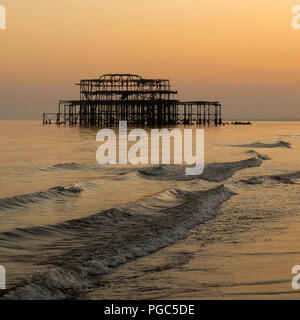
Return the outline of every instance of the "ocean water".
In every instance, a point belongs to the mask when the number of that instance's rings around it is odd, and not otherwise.
[[[136,166],[129,165],[101,166],[96,162],[96,151],[99,145],[96,141],[97,129],[45,126],[37,121],[0,121],[0,265],[5,266],[7,274],[7,290],[0,292],[3,299],[146,299],[259,298],[297,298],[299,292],[291,288],[291,268],[300,262],[299,238],[300,222],[299,180],[300,176],[300,122],[254,122],[252,126],[205,127],[205,169],[203,175],[190,177],[184,175],[184,167],[176,165]]]

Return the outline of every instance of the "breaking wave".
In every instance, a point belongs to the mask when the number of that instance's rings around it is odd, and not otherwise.
[[[45,191],[41,191],[27,194],[19,195],[7,198],[0,199],[0,210],[26,206],[43,200],[48,200],[53,198],[62,197],[73,195],[77,194],[83,191],[82,186],[75,184],[66,187],[60,186],[53,187]]]
[[[189,229],[214,217],[217,213],[216,208],[236,193],[222,185],[213,189],[202,191],[187,191],[179,189],[174,189],[147,200],[143,200],[120,209],[112,209],[104,211],[89,217],[70,221],[52,226],[41,228],[41,235],[39,235],[40,227],[30,228],[36,231],[29,233],[42,237],[45,232],[49,234],[56,232],[63,236],[73,237],[74,241],[70,240],[72,244],[63,254],[52,255],[49,263],[52,267],[46,271],[35,274],[29,282],[21,287],[11,290],[3,299],[73,299],[86,289],[93,286],[93,277],[112,272],[112,268],[136,258],[144,256],[186,237]],[[27,234],[26,230],[18,230],[5,235],[24,243]]]
[[[234,162],[214,163],[206,165],[204,171],[201,175],[191,176],[185,175],[185,167],[178,165],[163,165],[140,169],[138,172],[142,177],[147,179],[166,180],[189,181],[189,180],[200,179],[213,182],[220,182],[225,180],[233,176],[235,172],[245,169],[254,167],[258,167],[262,165],[262,160],[256,157]]]
[[[243,147],[260,148],[276,148],[280,147],[291,148],[291,144],[289,142],[283,141],[278,141],[274,143],[264,143],[257,141],[259,142],[256,142],[251,144],[233,145],[229,145],[232,147]]]

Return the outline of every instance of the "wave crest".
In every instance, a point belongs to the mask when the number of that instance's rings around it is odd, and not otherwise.
[[[63,234],[67,232],[74,235],[74,239],[81,239],[81,243],[76,248],[76,240],[67,255],[51,256],[51,263],[54,267],[45,272],[35,275],[28,284],[11,291],[3,299],[72,299],[93,284],[89,281],[90,277],[111,272],[112,268],[136,258],[144,256],[169,245],[185,237],[191,228],[212,218],[217,214],[216,208],[236,193],[222,185],[216,188],[204,191],[188,191],[177,189],[168,192],[165,196],[174,198],[174,205],[162,208],[154,213],[149,206],[145,206],[143,202],[137,204],[139,210],[133,210],[131,206],[120,209],[113,209],[88,217],[63,223],[52,227],[53,232],[55,229]],[[163,202],[164,195],[156,200]]]
[[[191,176],[185,175],[185,167],[178,165],[164,165],[146,168],[138,170],[140,176],[147,179],[166,180],[187,181],[197,179],[201,179],[213,182],[220,182],[225,180],[233,176],[235,172],[245,169],[253,167],[258,167],[262,164],[262,160],[256,157],[234,162],[214,163],[206,165],[202,174],[197,176]]]
[[[60,197],[68,196],[77,194],[83,191],[83,189],[79,184],[75,184],[65,187],[61,186],[57,186],[49,189],[45,191],[41,191],[27,194],[19,195],[7,198],[0,199],[0,210],[26,206],[43,200],[48,200],[53,198]]]
[[[262,154],[254,150],[249,150],[245,151],[245,154],[248,154],[253,155],[257,157],[262,160],[271,160],[271,158],[267,155]]]
[[[293,184],[295,183],[294,179],[295,180],[300,178],[300,171],[298,171],[296,172],[284,174],[270,175],[263,176],[253,177],[249,179],[244,180],[240,180],[240,182],[241,182],[252,185],[262,184],[266,181],[273,181],[286,184]]]
[[[254,143],[250,144],[232,145],[229,146],[233,147],[244,147],[261,148],[279,148],[277,147],[291,148],[291,143],[281,140],[274,143],[265,143],[258,141]]]

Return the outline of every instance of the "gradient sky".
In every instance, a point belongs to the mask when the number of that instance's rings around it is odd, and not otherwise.
[[[7,31],[0,31],[0,119],[41,119],[42,112],[56,112],[58,99],[78,99],[78,88],[73,84],[82,78],[96,77],[104,73],[133,73],[152,78],[168,78],[172,80],[173,87],[179,91],[181,99],[218,100],[224,104],[224,114],[226,118],[255,119],[300,119],[300,30],[293,30],[291,26],[292,15],[291,11],[293,6],[300,4],[299,0],[116,0],[0,0],[0,4],[7,8]]]

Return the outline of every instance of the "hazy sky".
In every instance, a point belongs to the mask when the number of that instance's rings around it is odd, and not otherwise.
[[[146,77],[159,77],[171,79],[174,88],[178,90],[182,99],[219,100],[224,104],[224,113],[227,118],[237,118],[252,119],[257,118],[300,119],[300,31],[291,28],[292,7],[300,3],[300,0],[0,0],[0,4],[7,8],[7,31],[0,30],[0,119],[40,119],[43,112],[56,112],[58,99],[78,98],[78,88],[73,84],[82,78],[96,77],[104,73],[134,73]]]

